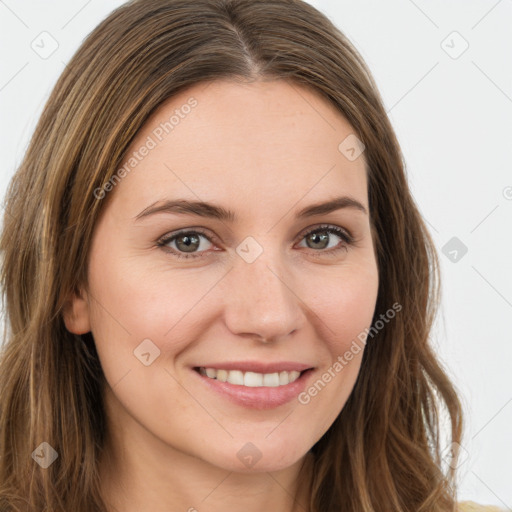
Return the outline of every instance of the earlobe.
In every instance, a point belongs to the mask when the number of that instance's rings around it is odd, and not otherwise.
[[[84,334],[91,331],[89,311],[89,305],[86,293],[82,291],[78,292],[75,291],[70,294],[63,312],[63,317],[65,325],[68,331],[75,334]]]

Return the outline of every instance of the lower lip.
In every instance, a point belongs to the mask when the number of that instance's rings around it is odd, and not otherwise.
[[[245,407],[262,410],[275,408],[285,404],[291,401],[303,392],[312,373],[313,373],[313,368],[302,372],[299,378],[293,382],[286,385],[275,387],[248,387],[219,381],[200,374],[197,370],[193,369],[193,373],[197,376],[211,389],[237,404]]]

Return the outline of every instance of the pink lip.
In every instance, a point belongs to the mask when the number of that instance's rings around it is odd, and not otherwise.
[[[258,373],[277,373],[283,371],[297,371],[301,372],[312,368],[312,365],[304,364],[296,362],[285,361],[272,363],[273,362],[245,361],[233,361],[229,362],[209,363],[198,365],[198,367],[231,370],[239,370],[246,373],[248,371]]]
[[[264,410],[275,408],[285,404],[297,398],[300,393],[304,391],[310,378],[314,371],[309,367],[309,369],[304,370],[300,377],[292,383],[277,387],[247,387],[219,381],[200,374],[197,370],[193,370],[193,374],[197,376],[211,390],[223,396],[235,404],[255,409]],[[260,369],[259,373],[274,373],[274,371],[261,371]],[[292,371],[297,365],[291,370],[275,370],[275,372],[280,371]],[[232,369],[242,369],[239,365]],[[221,368],[228,369],[225,365]],[[244,371],[255,371],[250,369]],[[213,366],[207,366],[209,369]]]

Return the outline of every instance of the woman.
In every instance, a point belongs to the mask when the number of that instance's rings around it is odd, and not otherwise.
[[[146,2],[138,0],[118,8],[91,33],[66,68],[48,102],[23,161],[9,187],[2,236],[4,302],[9,326],[0,365],[1,510],[94,511],[276,510],[283,511],[456,511],[455,467],[462,434],[462,410],[457,394],[428,342],[438,300],[438,271],[436,251],[407,186],[400,149],[373,80],[359,54],[333,24],[306,2],[278,0],[161,0]],[[439,428],[444,417],[450,426],[446,440]]]

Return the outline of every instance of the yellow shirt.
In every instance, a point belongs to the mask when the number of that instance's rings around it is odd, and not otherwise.
[[[459,509],[458,507],[459,512],[505,512],[505,509],[500,508],[495,506],[486,506],[477,504],[469,501],[459,502]]]

